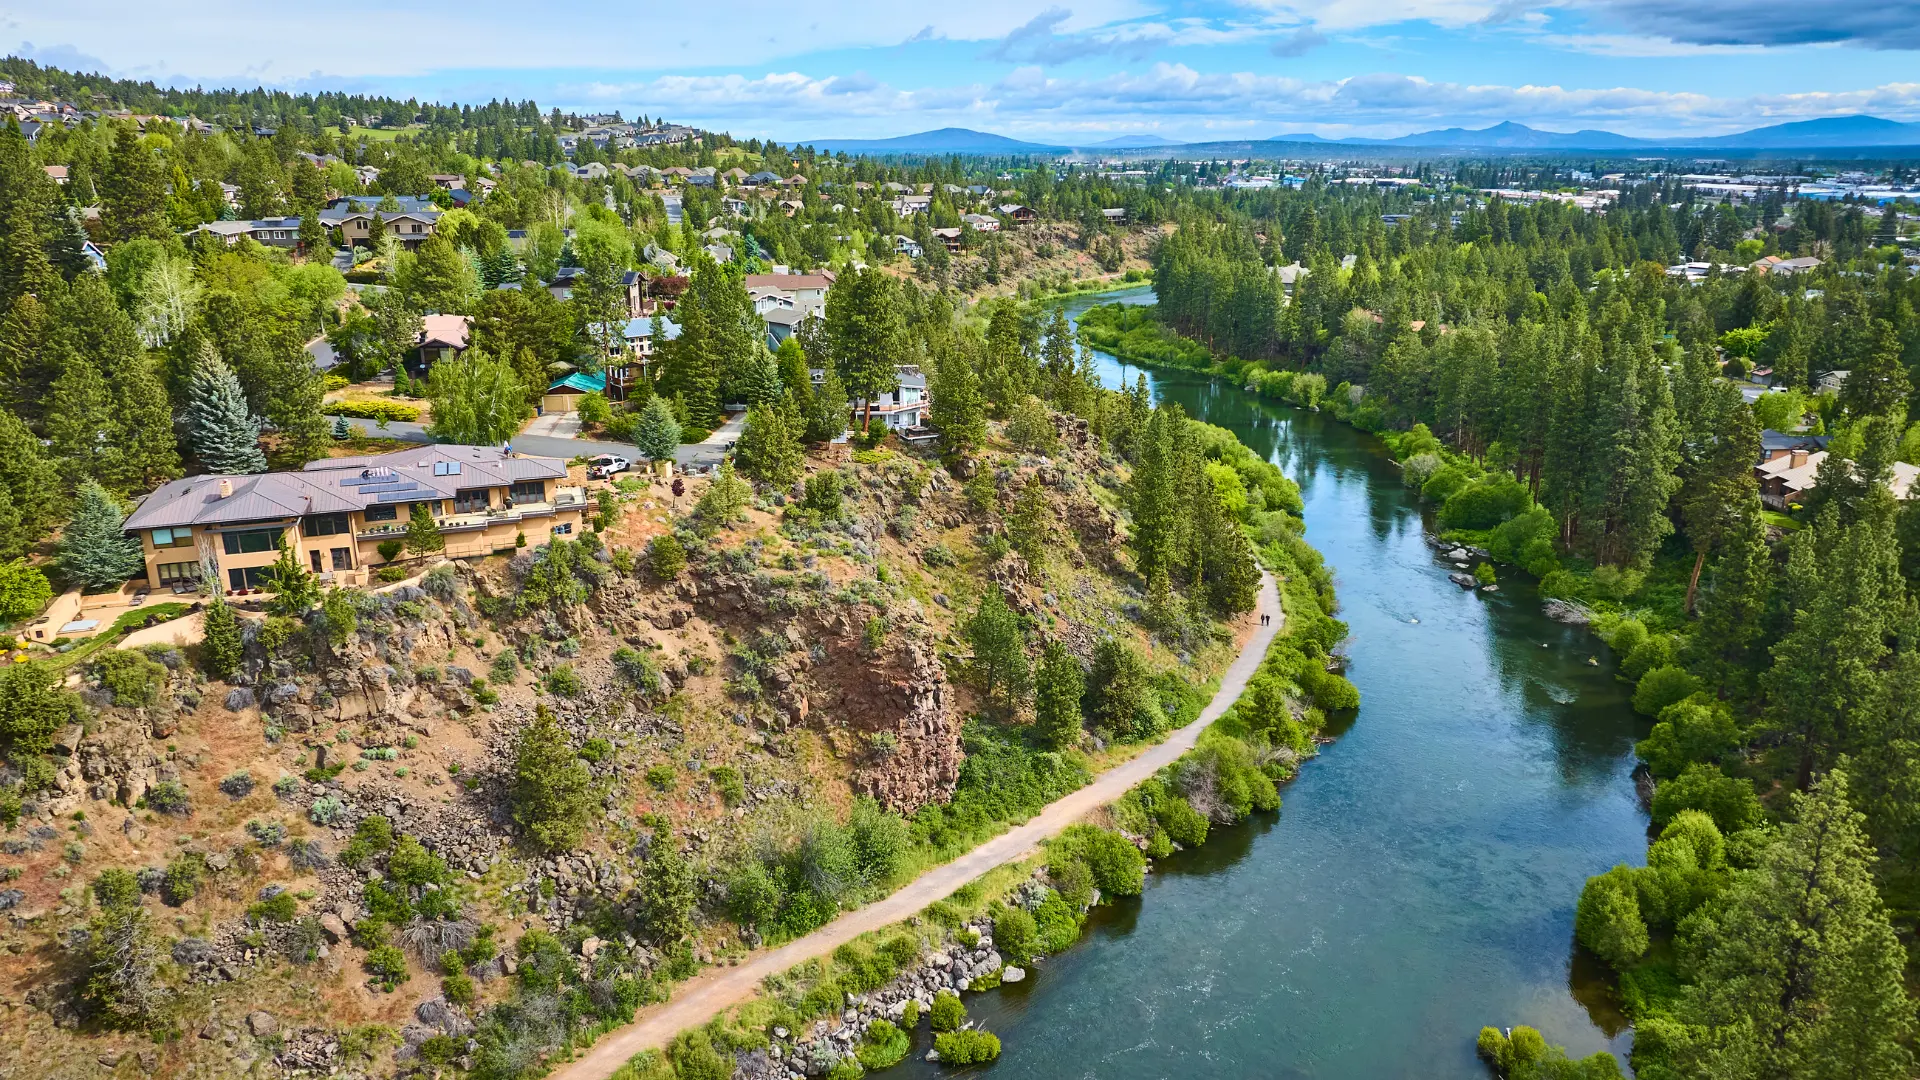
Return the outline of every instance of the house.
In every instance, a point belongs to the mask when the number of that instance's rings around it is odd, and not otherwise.
[[[369,567],[380,564],[379,544],[402,537],[415,505],[436,519],[450,557],[475,557],[515,548],[518,537],[566,536],[579,531],[588,502],[583,488],[566,485],[567,467],[562,459],[516,456],[500,448],[462,445],[427,445],[382,455],[323,459],[298,470],[245,475],[202,475],[169,482],[141,500],[122,528],[140,540],[149,589],[195,589],[209,570],[219,590],[246,592],[264,588],[266,571],[284,544],[301,564],[335,585],[366,584]]]
[[[1785,455],[1765,461],[1754,468],[1763,504],[1773,509],[1784,511],[1817,485],[1819,467],[1827,457],[1827,450],[1809,451],[1802,449],[1791,449]],[[1896,499],[1904,500],[1920,493],[1915,490],[1915,482],[1920,479],[1920,468],[1904,462],[1894,462],[1886,484]]]
[[[936,228],[929,231],[934,239],[941,241],[949,253],[958,253],[962,250],[963,244],[962,230],[958,228]]]
[[[465,189],[466,185],[465,177],[458,174],[431,174],[429,180],[442,190],[450,192]]]
[[[932,196],[908,194],[901,196],[893,201],[892,206],[899,217],[908,217],[914,214],[928,212],[931,204]]]
[[[1819,393],[1839,393],[1844,386],[1850,374],[1850,370],[1833,370],[1823,374],[1816,380],[1815,387]]]
[[[877,423],[884,423],[889,430],[901,431],[922,426],[928,405],[927,378],[917,365],[899,365],[896,370],[897,387],[892,391],[879,395],[873,403],[872,418]],[[867,412],[865,399],[858,399],[853,402],[850,421],[855,428],[864,424]],[[816,369],[810,372],[812,384],[818,389],[824,382],[824,370]]]
[[[1031,225],[1036,219],[1037,215],[1033,208],[1018,204],[1002,204],[995,208],[999,214],[1012,218],[1016,225]]]
[[[554,382],[542,397],[540,405],[542,415],[570,414],[578,410],[580,400],[590,393],[607,394],[607,377],[603,374],[590,374],[575,371]]]
[[[718,243],[707,244],[703,249],[709,257],[717,263],[725,264],[733,261],[734,250],[731,245]]]
[[[1786,259],[1775,256],[1769,256],[1752,264],[1752,268],[1764,274],[1788,276],[1798,273],[1809,272],[1823,264],[1821,260],[1811,256]]]
[[[218,221],[208,222],[188,231],[187,236],[205,232],[219,238],[230,246],[237,244],[245,236],[265,246],[289,249],[297,247],[301,221],[299,217],[243,221]]]
[[[722,198],[721,204],[724,212],[738,216],[745,217],[748,213],[748,204],[740,198],[732,196]]]
[[[777,174],[766,170],[761,170],[744,177],[742,182],[743,186],[756,187],[767,185],[776,185],[780,183],[782,178]]]
[[[64,185],[68,183],[70,178],[68,166],[62,165],[47,165],[42,167],[47,176],[57,184]]]
[[[748,175],[745,170],[738,167],[734,167],[719,175],[723,178],[731,185],[736,185],[747,179]]]
[[[1100,211],[1105,219],[1111,222],[1120,223],[1126,220],[1127,214],[1125,208],[1105,208]]]
[[[896,235],[894,250],[898,253],[905,254],[914,259],[923,258],[924,252],[920,244],[911,237],[904,235]]]
[[[975,213],[964,215],[962,219],[966,226],[980,232],[998,231],[1000,227],[1000,221],[993,216]]]
[[[797,333],[802,323],[807,319],[823,317],[823,313],[817,310],[803,309],[789,305],[768,308],[761,315],[766,331],[766,343],[769,350],[777,350],[783,342]]]
[[[621,284],[625,299],[625,312],[628,318],[636,317],[642,313],[645,278],[635,270],[624,270],[621,276]],[[548,285],[548,291],[557,299],[566,300],[571,298],[575,289],[580,286],[586,270],[576,267],[560,267]]]
[[[743,283],[750,295],[758,293],[776,293],[791,299],[794,309],[823,312],[827,294],[835,280],[833,273],[824,271],[816,274],[752,274],[744,276]]]
[[[456,358],[467,349],[470,342],[472,320],[471,316],[430,314],[422,317],[422,329],[416,340],[415,350],[408,356],[407,365],[410,377],[418,379],[426,378],[432,366],[439,362]]]
[[[1798,433],[1784,433],[1767,428],[1761,434],[1761,451],[1760,464],[1786,457],[1793,451],[1814,452],[1826,450],[1830,441],[1829,436]]]
[[[625,401],[633,386],[650,375],[649,369],[655,354],[654,317],[634,317],[621,323],[616,333],[608,335],[606,324],[589,324],[588,335],[596,340],[608,339],[609,345],[603,367],[604,375],[602,389],[610,401]],[[658,320],[663,341],[678,340],[682,328],[662,315]]]
[[[416,250],[432,234],[442,212],[427,203],[428,208],[406,209],[406,202],[396,198],[403,208],[398,211],[382,211],[370,208],[366,199],[336,200],[336,204],[320,211],[320,220],[327,228],[339,228],[344,246],[372,246],[373,221],[377,215],[384,233],[393,236],[406,250]],[[414,197],[404,197],[408,202],[427,202]]]
[[[775,182],[780,186],[794,188],[804,186],[808,181],[803,175],[795,174],[784,179]]]

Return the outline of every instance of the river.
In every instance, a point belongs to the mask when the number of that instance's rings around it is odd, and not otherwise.
[[[1497,595],[1462,591],[1423,540],[1423,510],[1376,439],[1328,417],[1259,400],[1235,387],[1180,371],[1144,369],[1156,399],[1177,401],[1196,417],[1229,428],[1301,485],[1309,538],[1335,570],[1342,617],[1351,625],[1349,676],[1363,693],[1359,714],[1283,791],[1282,811],[1216,831],[1205,847],[1158,863],[1141,898],[1097,909],[1081,941],[1016,985],[968,998],[970,1013],[1004,1040],[995,1080],[1168,1077],[1485,1080],[1472,1048],[1480,1026],[1532,1025],[1579,1057],[1606,1048],[1624,1057],[1632,1036],[1570,938],[1575,904],[1584,878],[1617,863],[1643,861],[1647,826],[1631,783],[1633,741],[1645,734],[1601,644],[1585,631],[1546,620],[1530,580],[1503,573]],[[1098,302],[1152,303],[1151,288],[1070,301],[1071,317]],[[913,1057],[887,1077],[942,1075],[918,1059],[929,1043],[923,1024]],[[1114,387],[1143,373],[1100,353],[1101,378]]]

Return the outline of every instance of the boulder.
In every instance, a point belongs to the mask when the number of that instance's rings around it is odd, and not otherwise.
[[[1004,970],[1001,977],[1003,983],[1017,983],[1023,981],[1027,973],[1020,967],[1009,965]]]
[[[250,1033],[258,1038],[271,1037],[279,1032],[279,1023],[273,1015],[264,1011],[254,1011],[246,1015],[246,1022]]]

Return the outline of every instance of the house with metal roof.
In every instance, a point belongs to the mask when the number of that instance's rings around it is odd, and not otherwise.
[[[449,557],[474,557],[514,548],[523,533],[530,542],[578,532],[587,504],[584,488],[566,485],[566,464],[558,458],[520,456],[504,448],[458,445],[426,445],[385,454],[319,460],[299,470],[239,475],[202,475],[171,481],[142,499],[122,527],[141,542],[149,589],[196,590],[208,574],[218,589],[242,594],[265,587],[267,570],[284,544],[301,564],[335,585],[366,584],[370,568],[387,560],[378,551],[382,542],[401,538],[414,511],[430,514],[442,533]]]
[[[203,232],[218,237],[230,246],[237,244],[243,237],[250,238],[265,246],[289,249],[298,246],[301,217],[285,217],[280,218],[207,222],[189,231],[188,236]]]

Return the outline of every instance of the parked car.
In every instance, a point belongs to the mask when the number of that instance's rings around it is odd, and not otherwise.
[[[625,458],[610,454],[602,454],[589,459],[589,479],[603,479],[628,470],[631,466],[631,462]]]

